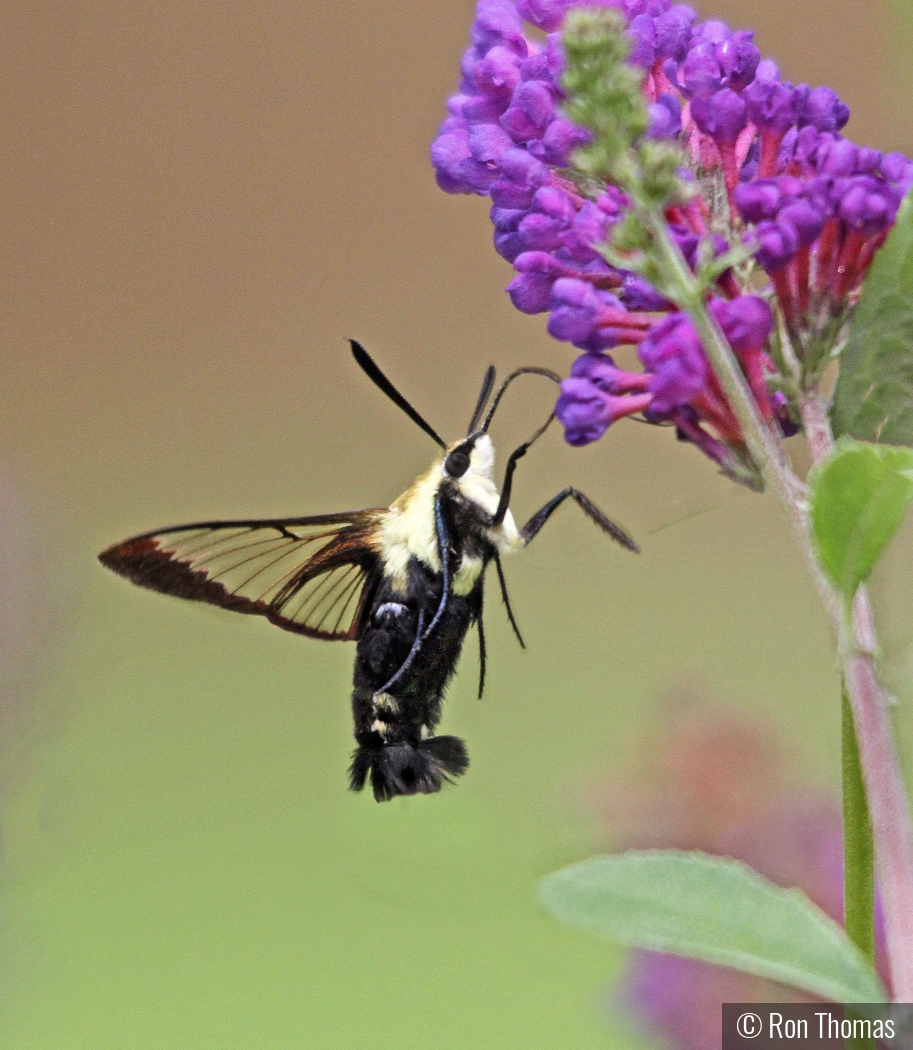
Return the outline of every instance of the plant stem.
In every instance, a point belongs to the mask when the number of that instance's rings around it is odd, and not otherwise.
[[[844,923],[847,934],[873,964],[875,956],[874,927],[874,879],[872,834],[865,789],[862,778],[858,748],[851,704],[844,684],[842,691],[842,764],[844,843]]]
[[[876,864],[884,911],[887,944],[894,998],[900,1002],[913,1002],[913,839],[909,805],[892,733],[888,700],[877,674],[876,657],[878,648],[872,608],[864,585],[857,592],[850,617],[843,615],[838,626],[838,650],[852,712],[863,782],[867,796]],[[802,400],[802,415],[813,460],[819,460],[833,449],[834,443],[824,404],[818,394],[810,393]]]
[[[739,422],[744,439],[768,486],[774,492],[831,622],[853,716],[863,782],[867,794],[882,898],[894,1000],[913,1003],[913,838],[905,789],[893,742],[887,700],[876,674],[874,624],[865,589],[860,588],[851,616],[819,564],[813,543],[803,485],[787,465],[780,443],[761,416],[731,348],[708,309],[704,292],[669,234],[661,212],[655,209],[642,212],[643,221],[650,231],[664,282],[664,292],[691,316],[717,378]],[[834,447],[826,412],[820,398],[812,392],[802,402],[802,415],[813,458],[818,459]]]
[[[911,835],[909,809],[905,788],[898,766],[887,708],[887,701],[876,674],[873,656],[854,647],[842,658],[859,746],[860,764],[868,798],[879,881],[884,908],[886,937],[894,997],[898,1002],[913,1002],[913,839]]]

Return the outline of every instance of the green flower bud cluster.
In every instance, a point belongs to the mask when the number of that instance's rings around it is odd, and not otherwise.
[[[643,91],[644,72],[627,61],[631,47],[625,33],[625,20],[620,12],[602,7],[571,10],[565,21],[562,34],[566,65],[562,85],[568,96],[564,109],[567,118],[591,131],[593,140],[573,153],[573,163],[581,172],[623,189],[637,208],[656,209],[688,197],[687,188],[676,172],[685,161],[678,147],[668,143],[643,139],[649,123]]]

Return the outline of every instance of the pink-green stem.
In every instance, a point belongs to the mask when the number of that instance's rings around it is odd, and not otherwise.
[[[841,663],[852,709],[863,779],[866,789],[884,917],[894,999],[901,1002],[913,1002],[913,841],[909,805],[893,739],[887,698],[878,678],[876,664],[877,642],[872,608],[865,587],[861,587],[854,602],[851,616],[844,618],[840,634]],[[833,438],[824,407],[819,396],[809,395],[803,400],[802,413],[813,461],[818,461],[833,449]]]
[[[844,924],[847,935],[874,965],[875,957],[874,888],[874,867],[872,833],[866,793],[860,765],[859,750],[853,714],[845,683],[842,683],[842,790],[844,841]]]

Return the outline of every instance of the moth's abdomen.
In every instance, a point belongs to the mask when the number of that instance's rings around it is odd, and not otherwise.
[[[437,695],[401,697],[363,687],[355,687],[352,700],[357,746],[350,769],[350,788],[360,791],[369,778],[376,801],[384,801],[399,795],[438,792],[443,784],[464,773],[470,763],[463,741],[453,736],[434,737],[429,734],[440,718],[440,699]]]
[[[452,782],[452,778],[461,775],[468,768],[469,760],[463,741],[453,736],[440,736],[411,742],[360,744],[354,753],[350,771],[350,785],[353,791],[361,791],[369,778],[376,801],[385,801],[400,795],[427,794],[438,792],[444,782]]]
[[[476,615],[478,595],[450,594],[446,606],[435,623],[442,592],[442,577],[413,559],[409,565],[408,585],[404,592],[388,577],[380,581],[357,646],[352,703],[357,747],[349,773],[352,790],[361,790],[369,779],[376,799],[382,802],[398,795],[435,792],[469,767],[464,742],[452,736],[431,736],[439,721],[444,692],[458,661],[466,631]]]

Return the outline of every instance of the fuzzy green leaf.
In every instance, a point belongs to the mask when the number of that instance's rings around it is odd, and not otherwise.
[[[737,860],[671,850],[634,852],[595,858],[551,874],[540,883],[540,898],[549,911],[563,921],[588,928],[625,945],[685,956],[742,970],[839,1002],[884,1002],[887,997],[872,967],[839,927],[799,891],[779,888]]]
[[[833,453],[812,474],[809,480],[811,489],[810,509],[813,534],[821,563],[846,600],[851,601],[857,588],[869,575],[888,542],[897,530],[904,511],[913,497],[913,450],[858,442],[843,437]]]
[[[835,434],[898,445],[913,445],[913,200],[909,195],[901,204],[894,228],[870,267],[851,328],[847,345],[843,350],[832,416]]]

